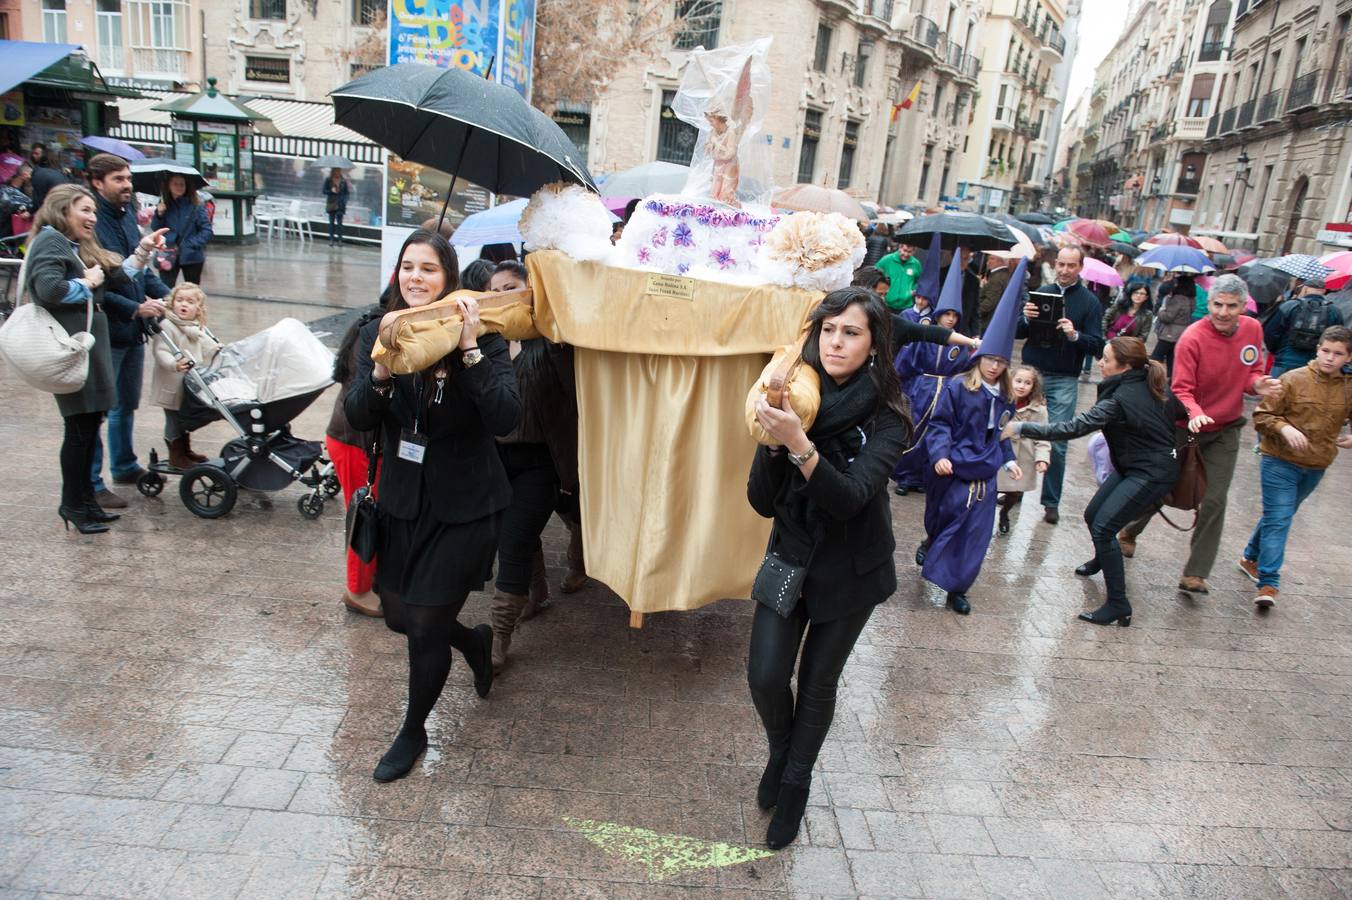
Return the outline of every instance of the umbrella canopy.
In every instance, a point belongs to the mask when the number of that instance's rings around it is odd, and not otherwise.
[[[914,218],[914,214],[904,210],[896,210],[879,214],[873,221],[882,224],[890,224],[897,225],[902,224]]]
[[[1130,242],[1113,240],[1109,243],[1108,248],[1119,253],[1124,254],[1133,259],[1141,254],[1143,250]]]
[[[1283,272],[1303,281],[1325,277],[1334,270],[1325,265],[1316,257],[1306,254],[1289,254],[1263,263],[1270,268]]]
[[[1229,248],[1222,242],[1215,238],[1207,236],[1197,236],[1195,239],[1201,249],[1205,252],[1215,254],[1229,254]]]
[[[1120,230],[1110,234],[1110,240],[1114,242],[1131,242],[1131,235],[1127,232]]]
[[[1180,272],[1192,274],[1202,274],[1215,271],[1215,267],[1207,256],[1195,248],[1176,246],[1162,246],[1149,250],[1134,261],[1137,266],[1153,268],[1165,272]]]
[[[1110,230],[1098,221],[1083,219],[1079,219],[1067,224],[1065,231],[1082,243],[1102,248],[1106,248],[1111,241],[1110,236],[1111,232],[1116,231],[1116,225]]]
[[[1044,243],[1041,233],[1036,225],[1026,223],[1009,214],[997,214],[993,217],[1005,223],[1014,233],[1026,236],[1033,247]]]
[[[1270,267],[1267,263],[1274,260],[1254,260],[1240,266],[1236,273],[1245,281],[1250,293],[1261,306],[1266,307],[1276,301],[1290,286],[1291,276],[1286,273]]]
[[[1214,253],[1212,256],[1213,261],[1219,270],[1224,271],[1232,271],[1237,268],[1240,264],[1231,254],[1225,253]]]
[[[606,195],[616,197],[644,197],[654,194],[677,194],[684,188],[689,175],[689,167],[668,162],[657,161],[647,163],[609,175],[603,181]]]
[[[1165,246],[1183,246],[1201,250],[1201,245],[1197,239],[1179,233],[1165,232],[1150,237],[1141,245],[1146,249]]]
[[[1239,266],[1257,259],[1256,254],[1243,250],[1236,250],[1229,253]]]
[[[82,144],[99,152],[109,153],[129,161],[141,160],[146,158],[144,153],[132,147],[128,144],[118,139],[104,136],[86,136],[81,139]]]
[[[1342,314],[1345,322],[1352,322],[1352,286],[1350,286],[1326,295],[1329,300]]]
[[[523,238],[519,230],[519,221],[529,201],[525,198],[519,198],[467,216],[454,231],[451,242],[455,246],[480,246],[488,244],[521,243]],[[619,215],[609,212],[612,224],[620,221]]]
[[[1123,280],[1114,268],[1099,260],[1091,257],[1085,257],[1081,274],[1083,280],[1111,287],[1119,287],[1123,286]]]
[[[1006,259],[1015,259],[1019,258],[1032,260],[1038,256],[1038,249],[1025,233],[1013,228],[1013,233],[1016,239],[1016,244],[1007,250],[986,251],[986,255]]]
[[[1055,220],[1045,214],[1037,212],[1022,213],[1018,215],[1017,219],[1023,222],[1036,225],[1045,225],[1050,226],[1055,224]]]
[[[1325,282],[1329,290],[1336,291],[1342,289],[1352,278],[1352,251],[1345,251],[1325,255],[1319,259],[1322,264],[1333,270],[1333,274],[1326,277]]]
[[[913,244],[926,244],[925,238],[937,234],[941,236],[943,249],[950,250],[963,246],[975,251],[1000,250],[1008,249],[1017,243],[1017,239],[1009,227],[993,218],[965,212],[944,212],[918,217],[905,224],[898,233],[898,238]]]
[[[843,191],[810,184],[798,184],[774,193],[772,205],[778,208],[795,211],[808,211],[824,213],[840,213],[848,218],[860,221],[869,221],[869,213],[860,202]]]
[[[1132,243],[1140,246],[1148,240],[1149,236],[1148,232],[1144,232],[1132,231]]]
[[[1105,229],[1110,235],[1114,233],[1122,231],[1121,227],[1109,220],[1100,218],[1093,221]]]
[[[408,62],[370,71],[331,92],[336,122],[387,148],[402,159],[438,168],[493,192],[527,197],[544,184],[565,181],[597,189],[571,140],[551,119],[529,105],[513,88],[491,82],[456,67],[444,69]]]
[[[157,194],[162,192],[164,179],[170,175],[180,175],[184,177],[189,190],[200,190],[206,187],[207,181],[195,167],[168,158],[154,157],[130,162],[130,167],[134,189],[140,193]]]
[[[344,156],[335,154],[319,156],[310,166],[311,168],[326,169],[355,169],[357,165]]]

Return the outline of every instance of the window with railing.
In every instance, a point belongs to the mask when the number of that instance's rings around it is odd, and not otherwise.
[[[359,25],[368,25],[386,13],[386,0],[353,0],[353,23]]]
[[[866,86],[868,73],[868,66],[873,50],[873,43],[869,41],[859,41],[855,65],[854,82],[855,86],[862,88]]]
[[[96,9],[96,24],[98,55],[98,62],[103,69],[110,71],[120,71],[124,65],[124,54],[122,8],[122,0],[97,0]]]
[[[1273,120],[1280,115],[1283,91],[1279,89],[1267,94],[1260,98],[1257,109],[1255,122],[1261,123]]]
[[[856,121],[847,121],[845,126],[837,188],[842,189],[850,186],[855,157],[858,144],[860,123]]]
[[[805,111],[804,124],[800,147],[800,157],[798,163],[797,182],[809,184],[814,182],[817,151],[821,136],[822,112],[810,109]]]
[[[262,20],[281,20],[286,18],[286,0],[250,0],[249,6],[250,10],[250,18]]]
[[[659,161],[676,163],[682,165],[689,165],[698,136],[698,128],[679,119],[672,108],[675,97],[675,91],[663,91],[659,120],[659,127],[657,157]]]
[[[1316,92],[1320,73],[1316,69],[1292,80],[1289,98],[1286,109],[1290,111],[1312,105]]]
[[[674,37],[673,46],[677,49],[692,49],[701,45],[706,49],[715,49],[718,45],[718,39],[721,26],[721,0],[676,0],[675,15],[682,20],[681,28]]]
[[[42,10],[43,40],[48,43],[67,43],[67,13],[65,0],[42,0]]]
[[[186,71],[186,61],[189,48],[189,17],[188,0],[124,0],[124,14],[127,19],[129,41],[132,51],[134,69],[137,73],[170,76],[182,76]]]
[[[813,69],[818,72],[826,72],[829,64],[833,29],[824,22],[818,22],[814,52]]]

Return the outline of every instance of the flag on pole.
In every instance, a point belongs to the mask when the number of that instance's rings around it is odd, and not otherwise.
[[[898,104],[893,105],[892,119],[895,120],[898,110],[910,109],[918,98],[922,87],[922,80],[918,80],[908,95]]]

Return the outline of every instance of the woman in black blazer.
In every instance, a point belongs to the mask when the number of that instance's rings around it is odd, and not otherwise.
[[[491,629],[486,623],[471,630],[456,620],[469,592],[482,589],[495,557],[501,513],[511,501],[511,488],[498,455],[494,437],[508,435],[518,424],[521,405],[506,342],[497,334],[478,335],[479,315],[475,301],[457,300],[465,322],[458,349],[423,373],[395,376],[370,357],[381,322],[373,321],[361,330],[358,369],[345,400],[347,418],[358,431],[381,430],[383,449],[378,491],[381,522],[376,578],[388,626],[407,635],[410,666],[408,707],[403,727],[374,772],[375,781],[387,782],[406,776],[427,745],[425,722],[447,681],[453,647],[463,654],[474,673],[476,691],[484,697],[492,684]],[[419,230],[405,240],[396,269],[398,288],[391,311],[425,305],[445,296],[458,287],[458,266],[454,250],[441,235]]]
[[[749,686],[769,740],[769,759],[756,796],[761,809],[776,808],[765,841],[776,850],[796,838],[809,794],[811,771],[832,722],[839,675],[874,607],[895,592],[894,542],[887,483],[910,438],[911,416],[891,360],[891,319],[882,301],[870,290],[853,287],[831,292],[812,313],[802,359],[821,376],[821,408],[808,432],[786,403],[778,410],[761,398],[755,411],[760,424],[780,446],[757,448],[748,483],[748,500],[760,515],[774,518],[770,547],[789,561],[808,565],[801,597],[787,619],[767,605],[757,605],[753,622],[748,663]],[[789,683],[802,644],[796,707]]]

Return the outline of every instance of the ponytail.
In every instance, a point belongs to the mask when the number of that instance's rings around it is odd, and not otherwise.
[[[1152,359],[1147,362],[1147,385],[1153,397],[1159,402],[1164,402],[1167,394],[1168,379],[1166,367],[1161,361]]]

